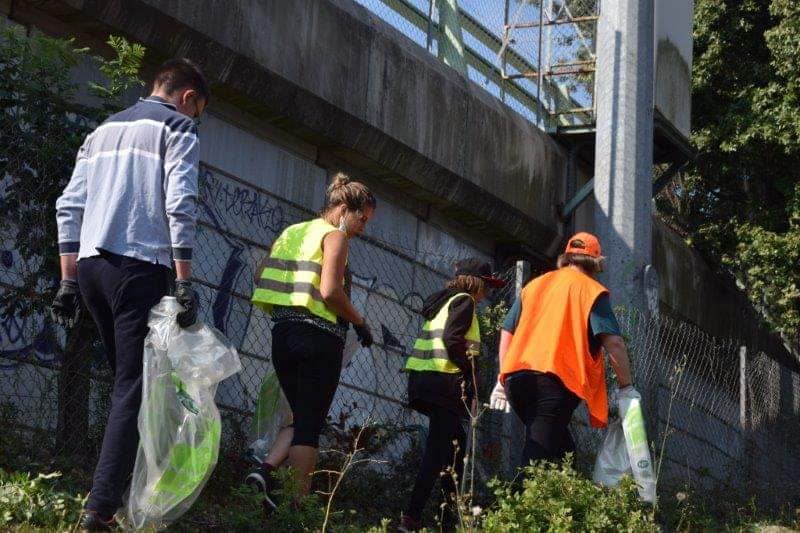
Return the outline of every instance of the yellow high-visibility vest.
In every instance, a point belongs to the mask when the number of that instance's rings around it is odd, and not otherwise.
[[[472,298],[468,293],[458,293],[450,298],[432,319],[425,322],[420,335],[416,340],[412,351],[405,365],[405,370],[420,371],[434,371],[446,373],[458,373],[462,371],[449,359],[444,341],[444,330],[449,314],[449,306],[455,299],[465,297]],[[473,311],[472,323],[465,336],[467,343],[467,357],[478,357],[480,350],[480,331],[477,316]]]
[[[338,228],[320,218],[293,225],[284,230],[274,243],[251,300],[253,304],[271,314],[273,306],[291,306],[305,308],[313,314],[334,323],[337,323],[337,316],[325,303],[321,295],[320,290],[323,255],[322,243],[325,236]]]

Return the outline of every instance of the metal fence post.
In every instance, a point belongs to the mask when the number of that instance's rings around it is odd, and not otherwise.
[[[463,76],[467,77],[468,73],[462,29],[461,25],[459,4],[458,0],[438,0],[437,4],[439,16],[439,24],[438,57],[446,64],[458,72]]]
[[[749,482],[753,466],[753,443],[751,434],[752,428],[752,417],[748,415],[749,404],[748,399],[747,356],[747,347],[743,345],[739,347],[739,416],[740,432],[742,441],[741,469],[743,474],[740,478],[742,482],[745,491]]]
[[[61,355],[61,363],[57,376],[58,407],[55,440],[55,452],[78,458],[82,461],[86,460],[90,421],[91,377],[92,360],[88,352],[95,332],[92,320],[86,314],[78,326],[68,337],[65,348]]]
[[[747,376],[746,372],[747,354],[747,350],[746,346],[741,346],[739,350],[739,414],[740,428],[744,437],[748,429],[747,418]]]
[[[515,298],[518,298],[521,291],[530,276],[531,270],[530,262],[523,260],[517,260],[515,267]]]
[[[515,414],[512,413],[508,415],[504,415],[502,419],[503,433],[509,436],[509,442],[507,442],[509,463],[506,467],[508,475],[512,475],[516,468],[521,462],[521,456],[524,440],[524,426]],[[523,287],[530,277],[531,271],[531,266],[529,262],[524,260],[518,260],[515,265],[515,277],[514,275],[515,288],[514,299],[518,298]]]

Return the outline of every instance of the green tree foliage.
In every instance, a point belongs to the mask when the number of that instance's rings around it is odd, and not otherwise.
[[[144,47],[137,43],[129,43],[125,38],[111,35],[107,43],[116,52],[116,57],[110,60],[106,60],[102,58],[97,58],[98,68],[108,82],[107,86],[90,82],[89,86],[93,93],[103,101],[104,110],[113,112],[119,110],[123,105],[121,98],[131,88],[144,85],[143,81],[138,78],[138,74],[145,51]]]
[[[800,73],[795,66],[800,53],[800,4],[793,0],[696,0],[695,7],[693,93],[693,140],[700,153],[691,173],[678,184],[679,193],[673,197],[672,208],[677,211],[687,230],[690,241],[733,273],[746,290],[752,302],[762,309],[770,325],[776,330],[795,340],[800,324]]]
[[[75,47],[73,40],[56,39],[37,34],[28,37],[20,27],[9,27],[0,30],[0,177],[0,204],[3,214],[0,225],[4,248],[15,250],[19,255],[12,266],[3,264],[15,279],[12,286],[5,286],[0,297],[0,313],[22,317],[45,310],[58,275],[57,233],[54,204],[70,178],[76,153],[87,133],[110,112],[121,107],[120,98],[127,89],[142,82],[136,77],[145,49],[112,35],[108,42],[116,56],[111,61],[96,56],[94,60],[107,81],[107,85],[87,84],[88,91],[99,99],[99,107],[77,104],[76,97],[82,87],[71,78],[71,72],[87,53],[87,49]]]

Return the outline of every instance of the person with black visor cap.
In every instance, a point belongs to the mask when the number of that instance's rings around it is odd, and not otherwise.
[[[423,304],[422,313],[425,321],[404,368],[409,375],[408,390],[409,407],[429,417],[429,428],[422,460],[409,503],[401,519],[399,530],[408,532],[420,529],[422,513],[437,478],[441,478],[442,488],[448,502],[452,502],[455,492],[453,477],[442,472],[452,465],[458,477],[462,475],[466,436],[461,420],[468,415],[467,408],[475,409],[474,381],[477,375],[475,358],[480,354],[480,331],[476,312],[478,303],[486,297],[488,290],[504,286],[505,282],[493,275],[490,264],[475,257],[457,262],[454,277],[448,281],[445,288],[430,295]],[[444,522],[452,522],[454,518],[451,514]]]

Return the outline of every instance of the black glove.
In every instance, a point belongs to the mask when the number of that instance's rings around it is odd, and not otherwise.
[[[362,346],[367,348],[371,347],[374,341],[370,328],[365,321],[362,325],[353,325],[353,328],[357,335],[358,339]]]
[[[195,324],[197,320],[198,308],[198,293],[193,289],[190,280],[175,280],[176,287],[174,295],[178,303],[185,308],[177,316],[177,322],[180,327],[185,328]]]
[[[78,285],[76,281],[72,280],[62,280],[51,307],[50,311],[52,320],[56,323],[67,328],[72,328],[78,323],[81,315],[82,306],[82,302]]]

